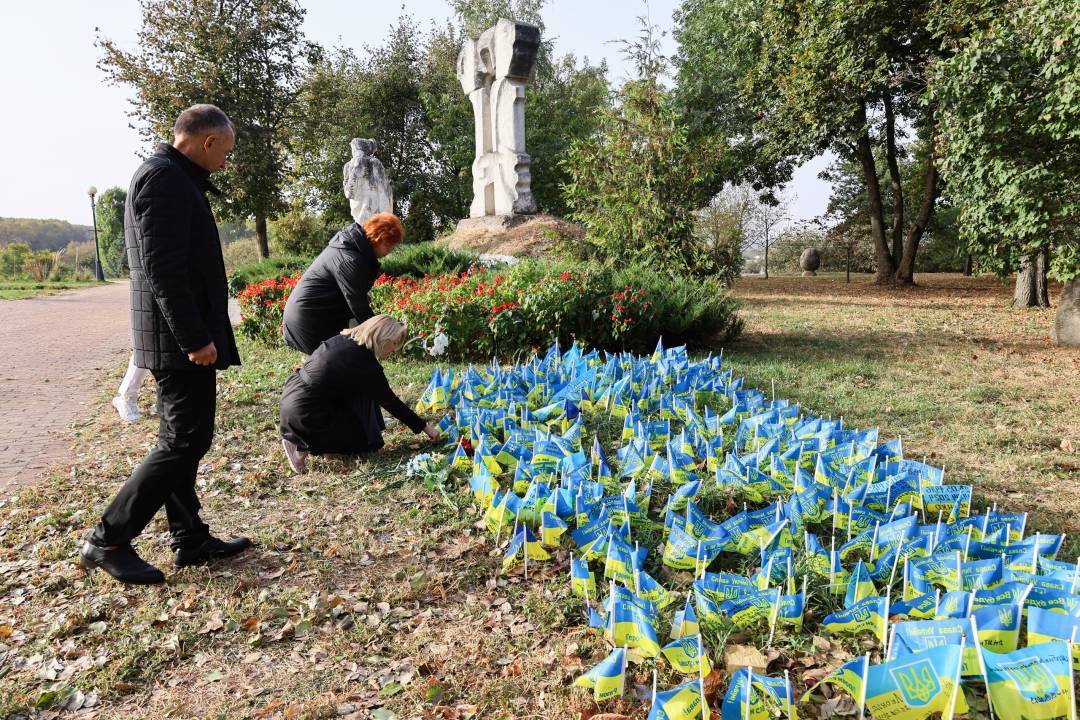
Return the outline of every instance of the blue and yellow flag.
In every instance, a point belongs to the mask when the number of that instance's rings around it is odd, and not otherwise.
[[[942,713],[943,720],[951,720],[954,715],[953,698],[957,697],[955,711],[966,712],[966,704],[962,705],[963,695],[957,687],[962,661],[960,645],[948,645],[904,656],[869,668],[866,689],[866,706],[877,720],[924,720],[935,713]],[[999,716],[1019,719],[1020,715],[1006,715],[999,712]]]
[[[661,652],[677,672],[687,675],[709,675],[713,669],[706,652],[699,653],[699,649],[704,649],[702,636],[698,634],[682,636],[663,647]]]
[[[538,540],[527,527],[522,526],[511,541],[502,561],[502,572],[507,573],[519,564],[523,564],[526,554],[530,561],[543,561],[550,560],[551,556],[543,548]]]
[[[695,679],[682,684],[670,690],[656,693],[647,720],[707,720],[711,717],[710,710],[707,704],[703,707],[704,700],[699,680]]]
[[[868,597],[851,606],[826,617],[822,622],[822,628],[831,633],[858,633],[870,630],[884,643],[885,641],[887,601],[885,597]]]
[[[999,718],[1026,718],[1032,720],[1050,720],[1054,718],[1075,717],[1072,671],[1068,642],[1055,641],[1038,644],[1008,653],[1000,654],[984,650],[982,654],[994,710]]]
[[[654,603],[658,610],[663,610],[676,601],[676,596],[668,590],[649,574],[643,570],[638,570],[635,572],[634,583],[638,595]]]
[[[587,561],[577,558],[572,557],[570,563],[572,590],[573,594],[579,597],[583,597],[596,598],[596,583],[595,576],[589,568]]]
[[[773,720],[774,710],[778,710],[787,720],[796,720],[797,713],[791,684],[784,678],[776,678],[752,673],[748,668],[741,668],[733,673],[728,689],[721,706],[721,720],[743,720],[748,717],[752,720]]]
[[[473,465],[472,460],[465,450],[463,440],[464,439],[460,439],[450,461],[450,465],[453,469],[462,470],[466,470],[471,469]]]
[[[625,682],[626,652],[622,647],[615,649],[605,658],[575,681],[574,686],[593,690],[594,698],[597,703],[622,695]]]
[[[835,669],[813,686],[815,688],[828,684],[838,687],[848,694],[858,705],[862,700],[863,687],[870,666],[869,659],[869,654],[855,658]],[[800,699],[800,703],[810,697],[810,690]]]
[[[542,544],[549,546],[558,546],[560,543],[560,538],[568,529],[567,523],[561,519],[555,514],[544,510],[541,514],[540,537]]]
[[[614,608],[608,612],[614,612],[614,619],[607,618],[614,632],[613,645],[639,648],[644,657],[655,657],[661,650],[654,626],[655,608],[650,601],[646,607],[627,599],[629,592],[617,592],[613,601]],[[648,610],[649,606],[653,607],[653,615]]]
[[[852,571],[844,601],[844,606],[848,609],[863,599],[877,595],[877,591],[870,577],[870,573],[863,561],[859,560]]]
[[[700,626],[692,603],[688,595],[687,600],[683,609],[676,611],[671,624],[670,639],[675,640],[690,635],[694,635],[700,633]]]

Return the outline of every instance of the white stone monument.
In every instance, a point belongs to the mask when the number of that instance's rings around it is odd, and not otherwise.
[[[381,212],[393,212],[392,192],[389,179],[385,169],[380,160],[375,157],[377,145],[374,139],[353,138],[351,144],[352,158],[343,166],[344,192],[350,203],[351,213],[356,223],[361,225],[374,214]]]
[[[495,26],[485,31],[477,38],[466,41],[457,59],[457,76],[473,107],[475,124],[475,158],[472,165],[473,195],[469,217],[458,227],[480,225],[508,226],[525,219],[537,211],[530,187],[529,156],[526,152],[524,114],[525,88],[535,64],[540,41],[540,30],[536,25],[500,19]]]

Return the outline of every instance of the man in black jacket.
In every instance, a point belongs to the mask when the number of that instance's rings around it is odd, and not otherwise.
[[[165,582],[162,572],[140,558],[130,544],[160,508],[165,506],[177,566],[182,567],[237,554],[251,545],[246,538],[226,542],[213,537],[199,516],[200,505],[194,488],[199,461],[209,449],[214,431],[216,371],[241,363],[228,316],[226,277],[218,233],[206,192],[218,192],[209,182],[210,173],[224,169],[236,138],[231,120],[217,106],[200,104],[183,111],[175,123],[173,145],[161,144],[134,174],[126,200],[124,225],[131,280],[131,313],[136,366],[149,369],[157,382],[160,442],[119,491],[82,548],[81,561],[86,569],[100,568],[124,583],[148,584]]]
[[[403,228],[399,219],[391,213],[375,213],[361,225],[355,222],[337,233],[303,275],[286,302],[283,319],[283,337],[288,346],[309,355],[324,341],[345,330],[353,319],[359,325],[373,316],[368,294],[380,273],[379,259],[390,253],[403,240]]]

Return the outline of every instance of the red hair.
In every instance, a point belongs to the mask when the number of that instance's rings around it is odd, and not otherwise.
[[[381,212],[373,215],[364,223],[363,230],[371,245],[395,246],[403,240],[404,232],[403,226],[399,218],[390,212]]]

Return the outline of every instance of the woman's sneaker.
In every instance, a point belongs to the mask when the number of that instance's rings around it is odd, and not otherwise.
[[[303,474],[306,470],[306,461],[308,453],[300,450],[294,443],[282,437],[282,444],[290,467],[296,474]]]
[[[141,417],[141,413],[135,403],[128,400],[122,396],[117,396],[112,399],[112,404],[117,411],[120,417],[124,422],[131,423],[138,421]]]

